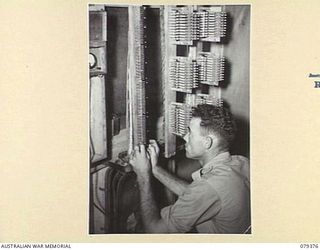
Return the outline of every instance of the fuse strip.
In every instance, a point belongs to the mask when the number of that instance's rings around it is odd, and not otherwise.
[[[214,42],[219,42],[221,38],[226,36],[226,26],[227,16],[226,12],[218,11],[214,8],[209,8],[203,7],[198,10],[194,10],[189,6],[187,7],[180,7],[172,8],[169,14],[169,27],[170,33],[171,43],[179,45],[192,45],[193,41],[196,40]]]
[[[136,49],[135,54],[136,52],[136,86],[137,110],[137,134],[136,143],[146,143],[146,113],[145,90],[145,63],[144,48],[145,44],[144,33],[144,7],[140,7],[140,19],[135,31],[136,33],[135,39]]]
[[[128,72],[129,80],[128,82],[129,86],[129,126],[130,130],[129,139],[129,153],[133,148],[134,146],[146,142],[146,96],[145,57],[145,6],[131,6],[129,9],[130,26],[129,39],[129,68]]]

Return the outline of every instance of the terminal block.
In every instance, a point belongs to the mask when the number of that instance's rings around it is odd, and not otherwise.
[[[191,6],[187,6],[185,7],[179,7],[171,8],[169,15],[169,26],[171,43],[179,45],[192,45],[193,41],[197,41],[220,42],[221,38],[226,35],[226,24],[227,16],[225,12],[221,11],[221,7],[202,7],[195,9]]]
[[[170,124],[170,132],[174,134],[182,137],[188,132],[188,128],[190,121],[192,117],[192,106],[190,106],[184,103],[180,103],[174,102],[170,104],[170,118],[169,122]]]
[[[170,61],[170,77],[169,79],[172,90],[188,93],[192,93],[192,89],[198,87],[199,79],[199,66],[196,60],[192,60],[191,58],[185,57],[173,57]]]
[[[202,52],[200,52],[198,58],[197,57],[197,62],[199,66],[199,83],[204,84],[218,86],[220,81],[224,81],[224,77],[225,59],[223,56],[218,56],[212,53]]]

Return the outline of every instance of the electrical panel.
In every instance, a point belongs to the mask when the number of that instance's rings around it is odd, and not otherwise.
[[[224,79],[225,59],[221,45],[217,50],[210,45],[210,50],[203,51],[204,43],[209,44],[219,43],[226,35],[227,15],[221,6],[202,7],[198,6],[183,6],[179,7],[169,6],[165,6],[163,9],[164,22],[169,35],[166,41],[165,50],[167,61],[167,68],[168,76],[165,76],[168,83],[165,100],[169,111],[165,121],[168,125],[165,137],[165,154],[167,158],[175,155],[177,146],[175,136],[183,137],[187,132],[187,128],[190,121],[193,107],[199,104],[205,104],[222,105],[222,101],[219,86]],[[184,50],[184,55],[177,55],[180,50]]]
[[[223,81],[224,77],[224,63],[225,59],[224,56],[220,57],[212,53],[204,52],[199,53],[197,58],[194,59],[190,57],[172,57],[170,60],[170,85],[173,90],[188,93],[192,93],[192,90],[196,88],[201,84],[213,85],[218,86],[220,81]]]
[[[192,108],[200,103],[209,103],[221,106],[222,101],[220,96],[219,85],[224,79],[225,58],[222,49],[203,49],[204,43],[208,44],[219,43],[226,36],[227,16],[222,6],[159,6],[159,24],[160,28],[158,34],[152,34],[154,28],[149,19],[152,9],[148,6],[127,6],[127,13],[127,68],[126,72],[118,72],[117,74],[126,73],[127,83],[122,82],[126,87],[126,100],[121,100],[126,103],[126,143],[118,151],[127,151],[123,155],[129,155],[135,145],[147,143],[148,139],[156,138],[164,149],[164,157],[169,158],[176,154],[177,142],[176,136],[184,137],[191,116]],[[89,55],[90,81],[93,91],[90,95],[97,95],[93,89],[98,88],[106,95],[100,94],[100,98],[107,99],[108,91],[113,89],[108,79],[108,67],[113,71],[117,70],[116,65],[107,65],[107,11],[103,5],[95,5],[95,9],[90,10],[90,48]],[[117,143],[113,134],[106,131],[110,130],[115,131],[114,124],[119,124],[113,121],[110,129],[105,122],[95,116],[91,118],[92,123],[91,127],[103,126],[99,131],[104,139],[99,141],[95,132],[91,133],[93,147],[95,151],[107,142],[111,144]],[[153,67],[149,66],[156,58],[151,57],[154,35],[158,38],[160,46],[159,55],[161,62]],[[101,107],[95,109],[93,101],[91,110],[100,109],[100,113],[108,116],[108,101],[103,104],[95,104]],[[155,79],[149,79],[156,71],[159,72],[158,92],[151,92],[158,86],[153,86]],[[158,98],[158,103],[151,102],[153,98]],[[161,107],[155,112],[157,103]],[[116,117],[112,110],[110,117]],[[113,151],[114,145],[109,145]],[[111,153],[112,158],[116,155]],[[179,50],[184,52],[179,54]],[[107,151],[106,146],[103,150]],[[111,104],[113,107],[117,104]]]

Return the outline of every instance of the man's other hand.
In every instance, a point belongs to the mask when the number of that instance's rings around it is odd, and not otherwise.
[[[156,141],[154,140],[149,140],[148,152],[149,154],[152,166],[152,168],[153,168],[157,167],[158,163],[159,153],[160,152],[159,147]]]
[[[137,176],[142,178],[146,178],[150,177],[151,173],[151,167],[150,158],[148,152],[146,152],[145,145],[142,144],[138,146],[135,146],[134,150],[131,155],[129,163],[133,166],[133,169],[137,175]]]

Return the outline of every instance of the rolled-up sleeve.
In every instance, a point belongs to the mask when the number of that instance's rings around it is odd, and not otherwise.
[[[217,193],[212,186],[208,184],[205,180],[198,180],[200,181],[195,181],[191,184],[187,188],[183,195],[179,196],[178,200],[172,205],[166,207],[161,210],[161,216],[168,229],[169,233],[183,232],[187,232],[191,230],[196,225],[204,222],[211,219],[220,211],[221,207],[221,202],[219,197]]]

